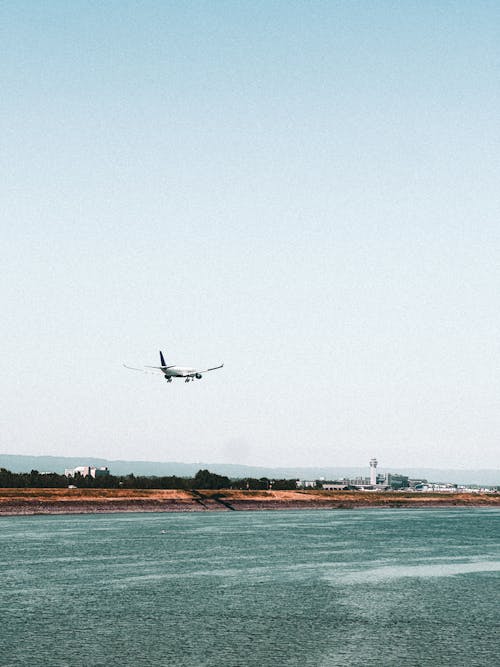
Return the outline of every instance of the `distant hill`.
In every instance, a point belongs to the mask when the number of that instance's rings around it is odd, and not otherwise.
[[[72,468],[80,465],[107,466],[112,474],[119,475],[129,474],[151,476],[149,475],[164,476],[173,475],[191,477],[201,468],[207,468],[212,472],[233,478],[254,477],[316,479],[323,477],[331,480],[344,477],[369,476],[369,465],[362,467],[268,467],[248,466],[235,464],[163,462],[141,461],[111,460],[93,457],[71,457],[33,456],[0,454],[0,466],[14,472],[28,472],[33,469],[42,472],[55,472],[62,474],[66,468]],[[423,468],[404,468],[387,465],[378,467],[381,472],[401,473],[412,478],[424,478],[430,481],[463,484],[500,485],[500,470],[488,469],[467,470]]]

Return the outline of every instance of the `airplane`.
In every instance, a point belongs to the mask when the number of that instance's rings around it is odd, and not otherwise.
[[[144,372],[162,373],[169,384],[173,377],[180,377],[185,378],[185,383],[202,378],[202,373],[222,368],[225,364],[201,370],[193,368],[176,366],[177,365],[166,365],[162,351],[159,351],[161,366],[145,366],[141,368],[130,367],[125,364],[122,365],[129,369]],[[151,369],[150,371],[143,369]]]

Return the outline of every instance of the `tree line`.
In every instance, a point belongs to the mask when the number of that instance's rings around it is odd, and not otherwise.
[[[79,488],[134,489],[178,489],[182,490],[197,489],[225,489],[262,490],[270,489],[279,490],[292,490],[296,488],[296,479],[291,479],[247,478],[231,480],[227,476],[219,475],[208,470],[199,470],[194,477],[162,476],[136,476],[132,473],[124,476],[116,476],[109,474],[95,477],[82,475],[78,473],[73,477],[68,477],[55,473],[42,473],[36,470],[32,470],[28,473],[14,473],[4,468],[0,468],[0,488],[67,488],[70,484]]]

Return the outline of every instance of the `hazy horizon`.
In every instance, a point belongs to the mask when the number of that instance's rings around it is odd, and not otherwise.
[[[65,469],[82,465],[107,466],[113,475],[126,475],[132,473],[139,476],[164,476],[175,475],[183,477],[194,475],[198,470],[208,468],[211,472],[226,475],[233,478],[260,477],[315,479],[321,478],[330,479],[341,479],[345,477],[369,476],[369,467],[368,463],[363,466],[345,466],[341,464],[333,464],[326,466],[317,466],[312,463],[308,466],[288,466],[284,464],[277,466],[256,466],[251,464],[223,463],[215,461],[158,461],[111,459],[90,456],[66,457],[15,455],[0,453],[0,466],[16,473],[28,472],[33,469],[45,472],[55,472],[62,474]],[[378,464],[377,473],[389,473],[404,474],[414,479],[423,478],[433,482],[444,482],[461,484],[500,485],[500,468],[475,468],[442,468],[394,466],[389,463],[383,464]]]
[[[66,454],[58,455],[42,453],[36,454],[29,453],[23,454],[14,454],[2,451],[0,454],[0,459],[4,457],[14,457],[39,458],[50,459],[69,458],[82,460],[83,463],[87,460],[120,461],[127,461],[141,463],[172,463],[182,465],[198,465],[202,464],[227,465],[241,465],[242,467],[291,468],[365,468],[369,472],[369,462],[353,465],[345,464],[341,462],[331,462],[326,465],[321,465],[311,462],[306,466],[290,464],[283,462],[275,466],[260,466],[252,463],[242,464],[212,460],[155,459],[147,458],[122,458],[124,457],[110,458],[102,455],[84,454]],[[390,462],[385,462],[384,465],[378,465],[376,470],[387,470],[395,466]],[[455,470],[470,470],[470,467],[456,467]],[[498,466],[490,468],[483,468],[490,470],[500,470]],[[430,468],[432,466],[414,466]],[[475,466],[474,469],[480,470],[480,467]],[[451,469],[449,466],[442,469]],[[403,466],[410,468],[413,466]]]
[[[95,456],[111,459],[216,461],[261,466],[365,466],[372,455],[394,467],[498,468],[500,435],[499,384],[499,162],[498,87],[500,6],[496,3],[364,3],[283,1],[90,3],[86,1],[32,3],[22,0],[0,6],[3,58],[1,112],[4,163],[2,244],[1,331],[2,450],[22,455]],[[190,384],[127,371],[122,365],[157,364],[161,348],[168,363],[205,367],[225,362],[224,368]]]

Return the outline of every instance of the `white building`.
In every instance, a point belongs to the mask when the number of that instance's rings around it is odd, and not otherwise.
[[[299,480],[296,482],[297,488],[315,488],[316,486],[316,481],[314,480]]]
[[[106,467],[82,466],[78,466],[73,469],[66,469],[64,473],[66,477],[75,477],[75,475],[79,474],[83,477],[90,476],[94,478],[110,475],[110,470]]]

